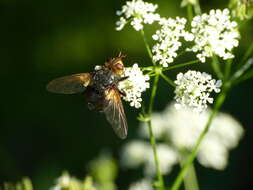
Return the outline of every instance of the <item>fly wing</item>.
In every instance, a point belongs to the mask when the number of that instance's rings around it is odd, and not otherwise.
[[[107,95],[106,94],[106,98],[109,102],[108,105],[104,110],[104,112],[106,116],[106,118],[111,125],[116,134],[122,139],[125,139],[127,135],[128,126],[122,102],[118,91],[114,89],[110,89]]]
[[[48,83],[47,87],[46,85],[47,90],[54,93],[69,94],[73,94],[83,92],[87,86],[91,83],[91,74],[89,73],[79,73],[81,74],[76,74],[68,76],[57,78]]]

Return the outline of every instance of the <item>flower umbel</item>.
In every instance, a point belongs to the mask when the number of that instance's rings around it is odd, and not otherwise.
[[[205,109],[207,108],[207,103],[213,103],[213,98],[210,97],[210,93],[213,91],[217,93],[220,92],[221,82],[220,80],[216,81],[215,79],[212,79],[211,75],[208,74],[204,72],[203,73],[196,71],[192,71],[190,70],[185,73],[186,74],[180,73],[177,75],[177,79],[175,82],[176,86],[174,99],[176,100],[176,105],[175,103],[176,108],[187,107],[192,108],[194,112],[201,112]]]
[[[70,176],[67,172],[64,172],[56,181],[56,185],[55,185],[49,189],[54,190],[61,190],[75,188],[80,188],[82,186],[81,181],[80,181],[74,177]]]
[[[181,37],[184,37],[186,41],[192,40],[193,39],[193,35],[189,33],[184,30],[186,22],[186,19],[177,17],[176,19],[168,18],[169,19],[162,18],[159,22],[160,26],[161,24],[161,29],[156,31],[156,32],[157,33],[152,36],[155,41],[157,41],[157,42],[153,47],[152,51],[154,54],[153,59],[155,62],[159,62],[163,67],[168,67],[168,64],[173,62],[175,57],[177,56],[177,51],[182,44],[179,40],[180,40]]]
[[[138,64],[134,64],[133,67],[131,67],[125,68],[124,76],[128,77],[127,79],[120,82],[118,86],[119,90],[123,91],[126,94],[123,97],[124,100],[130,102],[130,106],[137,108],[140,108],[141,106],[141,100],[142,102],[141,93],[144,92],[150,86],[148,80],[149,82],[149,77],[148,75],[144,75],[143,73],[138,66]]]
[[[191,31],[194,36],[194,40],[195,44],[192,48],[188,48],[188,51],[192,51],[197,53],[197,57],[201,62],[205,62],[206,57],[211,57],[214,55],[216,55],[224,59],[224,60],[233,58],[232,49],[238,46],[239,31],[238,31],[236,22],[230,20],[230,13],[228,9],[221,10],[217,9],[218,10],[212,10],[207,14],[203,14],[200,16],[195,16],[191,24],[192,28]]]
[[[204,129],[206,123],[210,114],[211,110],[209,109],[204,110],[201,114],[195,113],[188,109],[182,109],[178,110],[174,108],[174,103],[172,103],[162,112],[156,112],[154,118],[152,115],[152,119],[154,126],[154,134],[157,139],[163,144],[167,143],[167,146],[171,149],[180,156],[182,150],[185,150],[191,152],[199,136]],[[237,146],[244,133],[243,127],[241,125],[237,120],[230,115],[225,113],[219,113],[212,123],[210,129],[206,135],[204,140],[199,149],[197,156],[199,163],[205,167],[213,168],[218,170],[222,170],[226,167],[228,163],[229,151]],[[140,134],[142,137],[149,138],[147,125],[146,127],[143,123],[140,127]],[[165,165],[161,164],[161,170],[166,169],[163,167],[170,165]],[[172,161],[170,167],[172,167]],[[161,117],[156,117],[159,115]],[[159,142],[158,148],[160,144]]]
[[[116,30],[122,30],[128,21],[130,21],[130,23],[136,31],[143,29],[143,24],[152,24],[154,21],[159,20],[160,16],[158,15],[160,14],[154,13],[158,6],[151,3],[144,2],[141,0],[134,0],[130,1],[125,2],[127,3],[122,7],[122,10],[116,12],[117,16],[121,16],[119,20],[119,21],[116,22],[116,26],[117,24]]]
[[[145,178],[141,180],[133,183],[131,184],[128,190],[152,190],[152,188],[153,190],[151,181],[152,180],[148,179]]]
[[[156,171],[155,167],[155,163],[153,158],[152,155],[153,154],[152,149],[148,144],[147,142],[139,140],[133,140],[135,141],[131,141],[124,146],[122,152],[122,157],[121,161],[123,166],[127,168],[136,168],[143,164],[144,168],[144,172],[146,176],[154,176]],[[172,166],[178,162],[178,157],[176,152],[173,148],[168,145],[164,143],[160,143],[157,147],[157,151],[161,165],[161,171],[164,175],[170,172],[172,168]]]

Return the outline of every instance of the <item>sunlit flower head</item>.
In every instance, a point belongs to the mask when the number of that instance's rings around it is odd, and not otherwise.
[[[137,108],[140,108],[142,100],[141,95],[150,85],[148,81],[149,81],[149,77],[148,75],[144,75],[143,73],[138,66],[138,64],[135,64],[131,67],[125,68],[124,76],[129,78],[120,82],[118,86],[119,89],[125,93],[125,96],[123,96],[123,99],[126,101],[130,102],[130,106]]]
[[[164,136],[166,132],[166,128],[167,124],[168,123],[164,122],[164,115],[163,115],[160,113],[154,112],[151,117],[152,123],[156,123],[155,124],[152,128],[152,129],[154,136],[159,137],[160,137]],[[145,122],[141,122],[139,134],[142,137],[149,137],[149,133],[147,123]]]
[[[51,190],[60,190],[76,188],[80,188],[81,186],[81,182],[77,179],[73,177],[69,176],[69,174],[65,172],[65,173],[61,174],[63,175],[59,177],[56,181],[56,185],[54,185],[54,186],[49,189]]]
[[[220,170],[224,169],[227,165],[228,164],[229,150],[236,147],[238,145],[239,141],[242,137],[244,132],[242,127],[241,124],[230,115],[225,113],[219,113],[212,123],[210,130],[203,142],[203,143],[200,148],[199,154],[198,155],[198,159],[201,164],[206,167],[209,167]],[[205,114],[206,114],[206,116],[211,113],[209,109]]]
[[[164,143],[159,143],[157,146],[157,155],[159,160],[161,173],[164,174],[166,174],[170,172],[172,168],[178,161],[178,155],[176,151],[170,146]],[[144,169],[145,175],[150,176],[154,176],[156,172],[156,168],[154,159],[153,155],[153,151],[149,151],[149,155],[147,158],[147,162],[144,167]]]
[[[179,73],[175,82],[176,86],[175,91],[175,96],[174,98],[176,101],[175,107],[179,109],[183,107],[187,107],[192,108],[194,112],[201,112],[205,109],[207,108],[207,104],[209,103],[213,103],[213,99],[214,98],[210,97],[210,93],[213,91],[217,93],[220,92],[221,82],[220,80],[216,81],[215,79],[212,79],[211,75],[208,74],[204,72],[203,73],[196,71],[192,71],[190,70],[185,73]]]
[[[150,179],[145,179],[145,178],[141,180],[136,182],[132,183],[128,189],[129,190],[153,190],[152,184]]]
[[[150,149],[151,151],[149,144],[143,141],[131,141],[123,146],[121,160],[122,165],[127,168],[135,168],[144,163],[146,159],[149,154]]]
[[[171,19],[173,18],[166,19],[164,18],[160,19],[159,24],[161,25],[161,29],[160,29],[155,32],[157,33],[152,36],[154,40],[158,42],[153,46],[152,51],[154,55],[153,58],[154,61],[159,63],[160,64],[164,67],[168,67],[168,64],[173,62],[175,57],[177,56],[177,51],[180,47],[183,44],[180,42],[180,38],[184,38],[185,40],[189,41],[193,39],[193,35],[189,33],[184,30],[186,22],[186,19],[177,17],[176,19]]]
[[[184,7],[188,5],[196,5],[197,4],[197,0],[182,0],[181,3],[181,7]]]
[[[194,41],[195,45],[191,48],[186,49],[197,53],[197,57],[201,62],[205,62],[206,58],[216,55],[224,59],[224,60],[229,59],[234,57],[232,50],[233,48],[238,46],[239,32],[237,28],[237,24],[235,21],[231,21],[229,9],[220,10],[218,9],[216,10],[211,10],[208,15],[206,13],[199,16],[195,16],[191,24],[192,28],[191,31],[194,36]]]
[[[116,12],[117,16],[121,16],[119,20],[119,21],[116,22],[116,30],[122,30],[128,21],[132,25],[134,29],[138,31],[142,29],[143,29],[143,24],[152,24],[154,21],[159,20],[160,16],[158,15],[160,14],[154,13],[158,6],[151,3],[148,3],[141,0],[133,0],[131,1],[127,1],[125,5],[124,4],[121,10]]]
[[[167,146],[170,146],[174,153],[178,153],[178,157],[180,157],[180,150],[186,150],[190,152],[195,145],[201,133],[204,129],[206,123],[211,112],[212,111],[208,109],[204,110],[201,114],[192,112],[190,109],[182,109],[178,110],[174,107],[174,103],[172,103],[163,111],[155,114],[162,116],[151,121],[153,122],[154,130],[163,131],[162,133],[153,133],[160,142],[167,143]],[[224,169],[228,165],[229,150],[236,147],[243,135],[243,128],[240,123],[236,120],[230,115],[225,113],[219,113],[215,118],[212,123],[209,130],[200,146],[198,151],[197,158],[201,165],[212,168],[220,170]],[[148,133],[148,128],[144,126],[140,126],[140,133],[142,137],[149,138]]]
[[[122,150],[121,162],[123,167],[128,168],[134,168],[138,167],[142,165],[144,166],[144,172],[146,176],[154,176],[156,173],[156,168],[153,155],[153,151],[149,144],[147,142],[139,140],[134,140],[136,141],[131,141],[124,146]],[[173,165],[177,163],[178,159],[177,154],[172,147],[171,147],[166,144],[160,143],[157,147],[157,152],[161,168],[161,173],[165,174],[169,173]]]

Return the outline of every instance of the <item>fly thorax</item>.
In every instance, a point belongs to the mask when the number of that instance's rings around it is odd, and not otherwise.
[[[95,71],[93,75],[93,79],[95,88],[100,91],[103,91],[109,88],[116,82],[116,78],[114,73],[110,70],[106,68],[101,68],[103,69],[97,70]]]

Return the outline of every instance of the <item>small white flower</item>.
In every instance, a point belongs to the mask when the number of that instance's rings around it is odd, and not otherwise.
[[[178,155],[176,151],[170,146],[164,143],[159,143],[157,146],[157,155],[159,160],[161,173],[164,174],[166,174],[170,172],[172,168],[178,161]],[[152,149],[149,153],[150,155],[146,157],[147,159],[147,161],[145,165],[144,170],[146,176],[154,176],[156,173],[156,168],[153,153]]]
[[[95,70],[97,71],[102,69],[102,66],[100,65],[96,65],[94,69]]]
[[[205,62],[206,58],[216,55],[224,59],[224,60],[229,59],[234,57],[231,50],[239,44],[238,40],[240,36],[239,32],[237,28],[237,23],[230,20],[229,10],[227,9],[222,10],[216,9],[218,10],[212,10],[207,14],[203,14],[199,16],[195,16],[191,24],[192,28],[191,31],[194,36],[194,41],[195,45],[191,48],[186,49],[197,53],[197,57],[201,62]]]
[[[116,30],[122,30],[128,21],[132,21],[130,23],[133,27],[134,29],[138,31],[142,29],[143,28],[143,24],[151,24],[155,21],[159,20],[160,16],[158,15],[160,14],[154,13],[158,6],[151,3],[148,3],[141,0],[134,0],[130,1],[127,1],[125,5],[123,5],[122,10],[116,12],[117,16],[121,16],[119,20],[119,21],[116,22]]]
[[[62,176],[59,177],[56,181],[56,185],[55,185],[49,189],[52,190],[57,190],[72,189],[73,187],[77,188],[81,187],[81,182],[77,179],[74,177],[69,176],[69,174],[67,173],[63,173]]]
[[[144,163],[148,155],[150,150],[151,150],[149,144],[145,143],[147,142],[139,141],[132,141],[128,143],[123,147],[122,152],[121,162],[124,167],[130,168],[134,168]]]
[[[65,174],[63,175],[57,179],[57,183],[63,188],[65,188],[69,186],[70,186],[71,178],[68,174]]]
[[[141,165],[145,166],[144,167],[144,172],[146,176],[154,176],[156,173],[156,168],[153,155],[153,151],[149,144],[144,141],[136,140],[137,141],[132,141],[128,143],[123,147],[121,157],[121,162],[123,167],[130,168],[135,168]],[[176,151],[171,147],[166,144],[160,143],[157,147],[157,152],[160,164],[161,173],[166,174],[170,172],[173,165],[177,163],[178,159],[178,156]]]
[[[153,190],[151,180],[149,179],[145,179],[145,178],[141,180],[133,183],[131,184],[128,190]]]
[[[210,130],[218,136],[222,136],[224,137],[220,138],[221,143],[227,148],[230,149],[235,148],[238,144],[239,139],[243,136],[243,129],[241,126],[241,124],[230,115],[225,113],[219,113],[214,120],[212,124],[213,127]]]
[[[201,164],[202,165],[209,168],[213,168],[219,170],[224,170],[227,165],[229,153],[225,146],[222,145],[218,136],[215,136],[210,133],[209,132],[208,138],[204,139],[201,145],[199,152],[197,156],[198,160]],[[223,136],[225,136],[224,133]]]
[[[166,131],[166,122],[164,122],[165,118],[163,114],[159,113],[153,113],[152,116],[152,122],[156,125],[153,125],[152,130],[155,137],[160,139],[161,138],[165,135]],[[149,134],[148,127],[146,122],[141,122],[140,131],[139,129],[139,134],[140,136],[145,138],[149,138]]]
[[[181,7],[184,7],[188,5],[196,5],[197,4],[197,0],[182,0],[181,5]]]
[[[152,51],[154,54],[153,59],[155,62],[159,62],[163,67],[168,67],[168,64],[173,62],[175,57],[177,56],[177,51],[180,47],[183,44],[180,42],[180,38],[185,38],[185,40],[189,41],[193,39],[193,35],[189,33],[184,30],[186,22],[186,19],[177,17],[176,19],[168,18],[170,19],[161,18],[159,22],[160,26],[161,24],[161,29],[156,31],[156,33],[152,36],[153,40],[157,41],[157,42],[153,47]]]
[[[120,17],[119,21],[116,22],[116,27],[117,25],[116,30],[120,31],[118,30],[122,30],[127,22],[125,18],[121,17]]]
[[[148,80],[149,82],[149,76],[147,75],[143,75],[143,73],[138,66],[138,64],[134,64],[133,67],[131,67],[125,68],[124,76],[128,77],[127,79],[120,82],[118,86],[118,87],[121,91],[125,92],[126,96],[123,96],[123,99],[126,101],[130,102],[130,106],[137,108],[140,108],[141,106],[142,99],[141,97],[141,93],[145,91],[150,86]]]
[[[213,91],[217,93],[220,91],[221,83],[221,81],[216,81],[214,78],[213,80],[210,74],[204,73],[189,70],[189,71],[184,74],[180,72],[177,76],[177,80],[175,82],[176,86],[175,91],[175,96],[174,98],[176,101],[175,107],[179,109],[183,107],[187,107],[192,108],[194,112],[201,112],[205,109],[207,108],[207,103],[213,103],[213,98],[210,97],[211,92]]]

